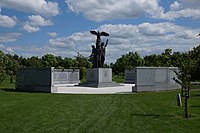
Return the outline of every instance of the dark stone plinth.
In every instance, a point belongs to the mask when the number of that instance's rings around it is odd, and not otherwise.
[[[136,78],[136,70],[134,69],[126,69],[125,72],[125,79],[124,83],[135,84]]]

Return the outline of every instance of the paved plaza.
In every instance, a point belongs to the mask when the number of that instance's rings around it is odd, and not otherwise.
[[[57,91],[53,92],[54,93],[59,93],[74,94],[116,94],[127,93],[131,93],[132,91],[132,86],[135,86],[135,84],[120,84],[123,86],[111,87],[95,88],[91,87],[87,87],[73,86],[57,86]]]

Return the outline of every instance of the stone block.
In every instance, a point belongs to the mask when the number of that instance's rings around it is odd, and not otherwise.
[[[176,67],[136,67],[136,81],[135,85],[132,89],[133,92],[148,91],[154,91],[171,90],[180,88],[180,85],[176,83],[173,79],[176,75],[174,71],[178,71],[178,68]]]
[[[55,92],[56,90],[56,86],[67,86],[72,84],[76,84],[80,83],[79,76],[79,70],[75,69],[76,70],[70,69],[63,69],[65,70],[59,69],[55,69],[52,67],[48,68],[22,68],[17,71],[16,78],[16,89],[26,91],[32,91],[51,92]]]
[[[110,68],[93,68],[91,69],[87,69],[87,82],[80,84],[80,86],[95,87],[99,88],[100,87],[110,87],[119,86],[121,85],[117,83],[112,81],[112,69]]]
[[[123,82],[128,83],[135,84],[136,78],[136,70],[134,69],[126,69],[125,72],[125,81]]]

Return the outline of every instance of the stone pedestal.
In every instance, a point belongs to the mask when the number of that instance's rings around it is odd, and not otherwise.
[[[112,69],[110,68],[94,68],[90,69],[87,69],[87,82],[80,84],[81,86],[94,87],[98,87],[96,88],[103,87],[110,87],[119,86],[121,85],[117,83],[112,81]]]

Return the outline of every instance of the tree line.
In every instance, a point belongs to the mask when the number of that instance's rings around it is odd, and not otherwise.
[[[200,79],[200,45],[196,47],[195,46],[192,50],[185,52],[174,52],[169,48],[164,50],[161,54],[157,54],[147,55],[145,57],[141,57],[138,52],[127,52],[129,53],[123,55],[119,58],[117,59],[115,63],[105,64],[104,68],[105,67],[109,67],[112,68],[114,74],[119,75],[123,75],[126,68],[127,69],[131,69],[138,66],[142,66],[171,67],[177,67],[181,68],[186,67],[188,72],[191,76],[191,80],[194,81],[199,81]],[[53,67],[63,69],[76,69],[76,68],[80,69],[81,73],[81,80],[85,75],[85,70],[92,67],[92,61],[79,53],[73,58],[63,58],[60,56],[56,56],[52,54],[47,54],[41,57],[36,56],[28,57],[30,58],[25,58],[21,56],[16,55],[6,54],[1,51],[0,52],[0,83],[8,76],[12,77],[16,75],[16,73],[19,68],[42,67]]]
[[[177,67],[182,70],[187,71],[187,72],[190,76],[190,80],[193,81],[200,81],[200,45],[196,47],[195,46],[192,50],[185,52],[173,52],[172,49],[169,48],[164,50],[161,54],[157,54],[147,55],[143,58],[136,52],[130,52],[124,55],[117,59],[116,63],[112,64],[111,62],[111,67],[113,68],[113,72],[116,74],[123,74],[125,69],[130,69],[139,66],[143,66],[162,67]]]

